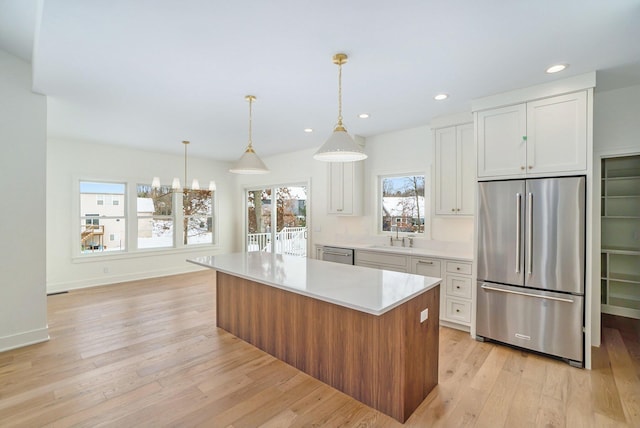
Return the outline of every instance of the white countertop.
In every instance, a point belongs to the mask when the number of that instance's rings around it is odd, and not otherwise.
[[[250,252],[198,257],[188,260],[189,262],[243,278],[374,315],[381,315],[420,294],[438,285],[442,279],[405,273],[382,270],[322,261],[313,259],[260,252]]]
[[[400,254],[421,257],[430,257],[443,258],[469,262],[473,262],[473,248],[467,248],[461,249],[459,248],[449,248],[445,246],[438,248],[431,248],[409,247],[383,245],[377,244],[355,243],[316,243],[315,246],[326,246],[359,250],[374,251],[383,253]]]

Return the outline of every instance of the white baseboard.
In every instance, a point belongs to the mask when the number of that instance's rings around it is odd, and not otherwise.
[[[20,333],[9,336],[0,337],[0,352],[6,351],[38,343],[47,341],[49,340],[48,327],[44,327],[44,328]]]
[[[63,292],[72,290],[106,285],[125,282],[160,277],[180,274],[194,272],[205,269],[205,268],[185,263],[184,267],[161,269],[155,269],[151,271],[138,272],[119,275],[107,275],[97,278],[93,278],[57,283],[47,283],[47,294]]]

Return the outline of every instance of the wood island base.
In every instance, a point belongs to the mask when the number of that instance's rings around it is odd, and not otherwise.
[[[380,411],[404,423],[438,382],[439,285],[378,316],[323,301],[217,271],[217,326],[323,382]],[[428,319],[420,323],[420,313],[428,307]]]

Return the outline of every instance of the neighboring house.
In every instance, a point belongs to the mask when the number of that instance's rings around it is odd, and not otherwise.
[[[148,218],[138,220],[138,238],[152,238],[153,234],[154,224],[154,219],[151,217],[155,212],[153,200],[152,198],[145,198],[137,197],[137,211],[138,217],[150,217]]]
[[[81,243],[82,251],[109,250],[118,250],[123,248],[124,242],[126,235],[126,225],[124,221],[124,194],[80,193],[81,220]]]
[[[417,203],[415,197],[389,197],[385,196],[382,201],[383,219],[383,231],[396,231],[395,225],[399,226],[399,231],[408,232],[418,230],[418,223],[421,230],[423,228],[425,216],[425,200],[423,196],[419,196]]]

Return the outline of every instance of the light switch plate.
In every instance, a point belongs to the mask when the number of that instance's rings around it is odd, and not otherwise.
[[[420,317],[420,322],[422,323],[428,319],[428,308],[427,308],[422,311],[421,310]]]

